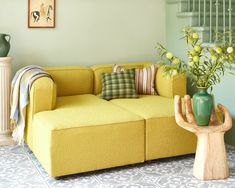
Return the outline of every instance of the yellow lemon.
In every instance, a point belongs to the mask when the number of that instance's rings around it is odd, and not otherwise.
[[[192,35],[193,39],[198,39],[199,37],[198,33],[193,33]]]
[[[222,48],[218,47],[215,48],[216,53],[221,54],[222,52]]]
[[[176,58],[171,62],[176,65],[180,63],[180,59]]]
[[[202,48],[201,46],[197,45],[194,47],[194,50],[197,52],[201,52]]]
[[[193,51],[190,51],[190,54],[193,56],[197,55],[197,52],[195,50],[191,50]]]
[[[172,59],[173,58],[173,54],[171,52],[167,52],[169,53],[166,53],[166,58],[168,59]]]
[[[199,56],[194,56],[193,59],[194,62],[199,62],[200,58]]]
[[[229,47],[228,46],[227,51],[230,55],[231,52],[232,54],[234,50],[233,47]]]
[[[189,36],[187,40],[189,44],[192,44],[193,43],[193,39],[190,37]]]

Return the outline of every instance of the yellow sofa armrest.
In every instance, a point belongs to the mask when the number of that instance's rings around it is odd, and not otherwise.
[[[180,95],[182,98],[186,93],[186,87],[187,89],[186,80],[186,75],[184,74],[180,74],[170,77],[166,77],[164,72],[164,68],[162,67],[160,67],[157,72],[156,78],[155,87],[159,95],[162,96],[170,98],[172,98],[176,95]]]
[[[33,148],[32,137],[32,125],[33,115],[36,113],[43,111],[53,110],[55,108],[56,100],[56,86],[54,82],[51,78],[47,77],[41,77],[34,81],[31,87],[30,91],[29,100],[29,104],[27,105],[26,116],[25,138],[25,140],[31,149]]]
[[[30,90],[29,103],[31,107],[32,111],[32,115],[38,112],[50,110],[54,109],[56,102],[56,86],[54,82],[51,78],[47,77],[42,77],[34,81]]]

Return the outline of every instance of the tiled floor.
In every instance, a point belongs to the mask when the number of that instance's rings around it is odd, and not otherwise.
[[[63,177],[59,179],[56,179],[49,177],[28,147],[10,146],[8,147],[0,147],[0,188],[29,188],[33,187],[44,188],[50,187],[51,188],[88,188],[92,187],[103,188],[125,188],[129,187],[134,188],[140,188],[144,187],[153,188],[163,187],[168,188],[174,187],[178,188],[191,187],[189,188],[200,187],[204,188],[208,187],[213,188],[235,188],[235,148],[228,145],[228,155],[230,170],[230,176],[227,180],[211,181],[202,181],[198,180],[192,176],[192,171],[194,156],[190,155],[182,157],[178,157],[153,161],[142,164],[134,165],[88,173],[74,175]]]

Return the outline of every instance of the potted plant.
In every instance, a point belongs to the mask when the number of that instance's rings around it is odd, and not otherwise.
[[[232,44],[226,42],[222,43],[218,41],[213,45],[202,45],[198,33],[191,28],[184,28],[183,31],[184,34],[183,39],[185,39],[190,48],[187,52],[188,61],[186,62],[175,56],[170,52],[166,48],[160,44],[157,45],[157,49],[159,54],[164,61],[160,62],[159,65],[164,67],[165,72],[167,76],[171,76],[175,74],[182,73],[188,74],[190,76],[192,85],[197,87],[197,92],[193,96],[193,109],[195,117],[197,122],[199,126],[204,126],[208,125],[210,118],[213,105],[213,100],[211,95],[207,92],[209,88],[212,91],[213,86],[220,83],[222,77],[226,71],[231,70],[231,65],[234,64],[235,56],[235,50]]]

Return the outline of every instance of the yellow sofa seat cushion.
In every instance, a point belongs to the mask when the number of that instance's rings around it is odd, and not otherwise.
[[[66,96],[82,94],[92,94],[93,92],[93,72],[89,67],[77,66],[68,66],[64,67],[46,67],[44,68],[52,77],[56,84],[57,88],[57,96]]]
[[[103,125],[115,123],[119,123],[133,121],[138,121],[144,119],[139,116],[131,112],[124,110],[118,106],[115,105],[94,95],[90,94],[85,94],[83,95],[72,96],[64,97],[58,97],[56,106],[54,110],[50,111],[46,111],[36,114],[34,118],[44,123],[48,124],[48,128],[51,130],[57,130],[76,127]]]
[[[139,99],[115,99],[110,101],[119,106],[144,118],[145,118],[145,141],[146,147],[145,159],[148,160],[167,157],[187,154],[195,152],[196,143],[196,139],[195,135],[183,129],[176,124],[174,114],[174,101],[172,98],[168,98],[159,96],[149,96],[140,96]]]
[[[137,115],[127,111],[118,106],[92,95],[77,95],[79,96],[61,97],[57,97],[57,104],[55,110],[42,112],[35,114],[33,121],[33,152],[46,170],[51,176],[58,176],[89,171],[113,167],[142,162],[144,161],[144,119]]]
[[[101,74],[104,73],[110,73],[112,72],[112,68],[114,64],[102,64],[98,65],[95,65],[90,68],[94,71],[94,94],[96,95],[101,93],[102,89],[102,83]],[[142,68],[148,66],[149,66],[153,63],[149,62],[137,62],[133,63],[127,63],[117,64],[128,69],[133,68]]]
[[[174,101],[172,98],[168,98],[159,96],[143,95],[139,95],[139,99],[138,100],[126,99],[117,99],[111,100],[111,102],[124,108],[127,109],[127,110],[135,113],[146,119],[154,118],[159,117],[169,117],[174,116],[174,109],[173,104],[174,106]]]

